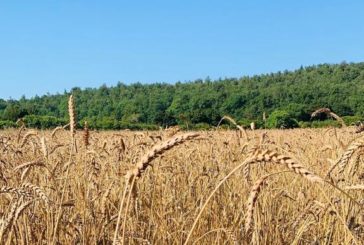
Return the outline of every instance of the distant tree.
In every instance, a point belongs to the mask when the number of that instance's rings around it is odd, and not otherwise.
[[[83,89],[76,87],[61,94],[37,96],[29,99],[22,97],[19,101],[11,100],[0,100],[0,120],[4,120],[14,122],[19,118],[29,115],[35,115],[39,123],[40,118],[45,116],[68,120],[67,106],[68,96],[72,93],[75,97],[77,117],[79,122],[90,118],[90,127],[107,129],[131,127],[135,129],[144,127],[148,128],[174,125],[178,124],[187,128],[198,126],[206,129],[206,125],[215,126],[223,115],[230,115],[240,122],[248,123],[255,122],[257,127],[263,127],[262,114],[275,115],[277,110],[285,111],[293,121],[283,123],[286,127],[294,125],[295,119],[305,126],[321,126],[330,124],[325,117],[315,119],[320,121],[314,122],[310,120],[310,114],[318,108],[328,107],[341,116],[364,117],[364,63],[348,63],[344,62],[340,65],[324,64],[306,67],[301,67],[295,71],[286,71],[247,77],[218,79],[214,81],[210,77],[189,82],[178,82],[174,84],[159,83],[149,84],[136,83],[127,85],[120,82],[113,87],[109,87],[104,84],[98,88],[89,88]],[[271,122],[270,127],[281,127],[282,123],[277,124]],[[43,125],[53,120],[42,118]],[[276,122],[282,121],[276,117]]]
[[[270,114],[270,115],[268,118],[267,123],[267,127],[270,128],[295,128],[299,126],[297,121],[287,112],[282,110],[277,110]]]
[[[9,103],[5,109],[4,109],[2,117],[3,120],[15,121],[23,116],[24,114],[20,108],[20,106],[15,103],[11,102],[13,103]]]

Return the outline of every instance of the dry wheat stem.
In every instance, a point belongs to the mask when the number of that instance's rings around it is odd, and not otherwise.
[[[263,186],[263,185],[269,177],[280,174],[289,172],[291,171],[280,171],[282,172],[278,172],[265,175],[260,178],[256,181],[251,189],[248,199],[247,204],[247,209],[245,221],[245,230],[248,235],[249,235],[253,222],[253,217],[255,204],[258,198],[259,193],[260,193]]]
[[[315,117],[320,114],[323,113],[334,118],[335,119],[343,126],[341,127],[346,127],[346,125],[343,119],[336,114],[332,112],[329,108],[321,108],[319,109],[318,109],[311,114],[311,118]]]
[[[226,175],[218,184],[212,192],[211,192],[209,196],[206,200],[204,204],[198,214],[194,220],[194,222],[190,230],[184,243],[184,245],[187,245],[196,226],[198,222],[198,221],[207,205],[213,196],[216,192],[226,181],[228,179],[238,170],[246,164],[254,160],[254,157],[253,157],[246,159],[244,162],[237,166]]]
[[[296,173],[312,182],[319,182],[323,183],[323,179],[319,176],[310,171],[298,163],[288,156],[282,155],[277,152],[269,150],[258,150],[254,159],[255,162],[271,162],[280,164],[285,165]],[[254,162],[250,162],[249,164],[253,163]]]
[[[154,146],[148,153],[144,155],[134,168],[128,171],[125,177],[128,180],[135,176],[136,177],[140,177],[141,173],[145,171],[148,166],[149,166],[151,161],[171,148],[184,142],[190,140],[199,136],[199,134],[197,133],[186,133],[182,135],[180,135],[174,136],[174,137]]]
[[[17,143],[19,143],[22,131],[26,128],[25,127],[24,121],[18,132],[17,137]]]
[[[70,95],[68,103],[69,121],[71,137],[72,143],[71,141],[72,148],[77,154],[77,148],[75,136],[76,132],[76,125],[77,127],[75,105],[73,95]]]
[[[216,228],[218,229],[214,229],[207,232],[201,236],[192,243],[192,245],[197,244],[197,242],[201,240],[205,237],[212,233],[219,232],[221,231],[224,232],[229,239],[230,240],[232,241],[234,245],[237,245],[238,243],[236,238],[231,235],[231,232],[230,232],[224,228]]]
[[[119,209],[118,209],[117,222],[114,234],[113,245],[115,245],[118,237],[118,233],[120,226],[121,216],[123,208],[124,201],[126,197],[128,185],[129,184],[129,180],[125,182],[124,192],[123,190],[122,195],[120,203]],[[134,183],[135,178],[134,176],[133,181]]]
[[[337,216],[342,223],[342,224],[347,231],[350,235],[353,241],[357,244],[361,244],[363,243],[359,242],[355,236],[349,228],[346,223],[344,218],[339,215],[339,213],[336,207],[332,202],[328,196],[327,195],[325,191],[325,190],[321,189],[323,188],[319,186],[319,189],[326,200],[331,206],[331,207],[333,210],[337,215]],[[345,193],[344,191],[341,192]],[[337,189],[339,189],[338,187]],[[347,196],[349,196],[348,194]]]
[[[69,120],[70,126],[70,130],[72,137],[74,136],[76,127],[76,117],[74,101],[73,95],[70,95],[68,103]]]
[[[129,192],[130,190],[128,201],[126,207],[125,215],[123,223],[123,232],[122,241],[124,241],[126,216],[128,210],[130,199],[130,195],[135,183],[136,177],[140,177],[141,173],[145,171],[148,166],[150,165],[151,161],[168,150],[186,141],[190,140],[199,136],[199,133],[187,133],[175,136],[161,143],[154,146],[148,153],[144,155],[138,163],[133,169],[128,171],[125,177],[126,179],[124,194],[120,204],[119,213],[117,221],[117,225],[115,230],[114,239],[114,245],[117,238],[120,222],[121,215],[121,211],[123,207],[123,201],[124,203],[128,183],[130,183]]]
[[[249,137],[245,129],[239,125],[238,125],[234,119],[229,116],[225,116],[227,115],[223,116],[221,120],[219,122],[217,127],[219,127],[221,123],[223,120],[227,120],[231,122],[232,124],[238,128],[241,133],[243,133],[247,141],[249,141]]]
[[[364,140],[361,138],[357,139],[359,140],[353,142],[349,145],[345,151],[341,156],[336,162],[336,163],[331,166],[326,175],[326,177],[329,177],[332,171],[338,166],[340,167],[339,172],[342,173],[347,165],[350,159],[354,153],[355,151],[364,146]]]
[[[343,194],[348,198],[354,203],[363,209],[364,209],[364,202],[363,204],[358,201],[353,197],[350,195],[345,191],[339,187],[329,181],[324,180],[326,181],[323,182],[329,185],[337,190]]]
[[[245,230],[247,234],[250,232],[253,221],[253,217],[255,204],[262,187],[269,175],[265,175],[256,181],[251,190],[249,196],[247,204],[247,209],[245,223]]]
[[[54,138],[55,137],[57,132],[63,130],[64,129],[63,126],[59,126],[57,127],[53,130],[51,134],[51,138]]]
[[[84,126],[84,130],[83,139],[85,148],[87,149],[89,145],[89,139],[90,135],[88,126],[88,122],[86,121],[85,120]]]
[[[136,181],[136,177],[134,176],[130,186],[130,188],[126,204],[125,212],[124,217],[122,229],[122,244],[125,244],[125,235],[126,225],[127,215],[129,208],[131,198],[134,187],[135,181]]]
[[[227,179],[234,173],[239,169],[247,164],[251,164],[255,162],[265,161],[268,162],[270,161],[276,163],[285,164],[288,168],[292,170],[296,173],[312,182],[316,182],[323,183],[323,179],[317,175],[311,172],[299,164],[295,162],[289,157],[281,155],[276,152],[267,150],[258,150],[253,156],[249,158],[241,164],[236,167],[227,175],[225,177],[215,188],[205,202],[196,218],[195,219],[191,229],[184,243],[186,245],[188,242],[197,223],[203,211],[214,194]]]
[[[51,205],[50,204],[50,201],[44,190],[43,190],[39,187],[30,183],[23,183],[22,186],[22,188],[33,190],[36,194],[38,196],[44,201],[47,206]]]
[[[38,134],[38,133],[34,131],[30,131],[24,135],[22,141],[20,145],[20,149],[21,147],[22,149],[28,140],[30,138],[34,136],[37,136]]]
[[[347,186],[343,187],[343,189],[348,190],[364,190],[364,185],[362,184],[359,184],[355,185]]]
[[[18,199],[13,205],[10,211],[5,219],[1,220],[0,225],[0,242],[2,242],[3,238],[3,237],[6,233],[8,229],[11,229],[13,225],[17,220],[18,218],[22,213],[33,201],[33,200],[28,201],[26,202],[22,202],[22,199]]]
[[[16,171],[14,172],[24,169],[22,168],[27,168],[33,166],[45,166],[41,159],[36,159],[36,160],[24,163],[15,167],[13,170],[14,171]]]

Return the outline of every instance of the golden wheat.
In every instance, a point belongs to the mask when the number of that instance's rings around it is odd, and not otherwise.
[[[16,130],[9,129],[0,131],[0,244],[110,244],[114,243],[135,244],[298,244],[325,242],[329,244],[359,244],[364,240],[363,203],[364,160],[360,137],[347,129],[327,130],[318,129],[260,130],[249,131],[249,141],[241,142],[242,130],[220,130],[179,133],[168,139],[169,130],[136,132],[125,130],[114,132],[99,132],[89,129],[89,143],[75,152],[69,142],[85,143],[85,133],[71,135],[60,126],[56,131]],[[338,161],[344,167],[345,175],[338,173],[337,180],[330,182],[321,180]],[[336,159],[330,165],[327,159]],[[278,174],[275,178],[269,176]]]
[[[323,113],[335,119],[344,127],[346,127],[346,125],[343,119],[339,116],[333,112],[328,108],[321,108],[319,109],[318,109],[311,114],[311,118],[316,117],[320,114]]]

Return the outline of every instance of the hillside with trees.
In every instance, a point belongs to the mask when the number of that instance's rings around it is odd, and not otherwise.
[[[247,125],[254,120],[258,127],[277,127],[281,126],[273,117],[285,117],[290,123],[287,127],[301,126],[302,127],[319,126],[337,123],[332,121],[324,121],[325,117],[318,118],[316,122],[311,120],[310,115],[316,108],[327,107],[345,119],[349,124],[364,118],[364,63],[343,63],[334,65],[324,64],[300,68],[294,71],[288,71],[238,78],[226,78],[213,81],[208,78],[184,83],[178,82],[174,84],[161,83],[147,84],[138,83],[127,85],[120,82],[115,86],[111,87],[89,88],[85,89],[75,88],[62,94],[37,96],[30,99],[22,98],[18,100],[0,100],[0,127],[15,126],[15,122],[21,117],[29,127],[44,128],[49,128],[67,123],[67,100],[69,95],[73,94],[76,102],[77,116],[80,124],[87,119],[91,128],[108,129],[155,129],[161,127],[176,125],[186,128],[206,128],[217,125],[222,116],[228,115],[234,118],[242,125]],[[265,111],[267,118],[267,125],[263,124],[262,116]]]

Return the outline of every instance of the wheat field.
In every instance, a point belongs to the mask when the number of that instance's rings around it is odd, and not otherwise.
[[[75,132],[59,128],[54,131],[36,131],[23,128],[1,131],[0,143],[1,181],[0,197],[1,209],[0,239],[3,244],[208,244],[360,244],[364,238],[364,217],[363,204],[364,168],[361,151],[364,139],[350,128],[336,129],[255,130],[247,132],[246,137],[238,130],[220,130],[201,132],[178,132],[174,129],[161,131],[139,132],[124,131],[112,132],[100,132],[88,130]]]
[[[86,122],[83,130],[77,130],[75,109],[72,95],[69,101],[70,124],[50,131],[37,131],[27,128],[19,120],[20,128],[0,131],[0,244],[362,244],[364,237],[364,174],[363,155],[364,137],[354,128],[349,127],[321,129],[259,130],[247,131],[226,115],[223,119],[230,121],[237,129],[225,130],[218,127],[212,131],[183,132],[177,127],[156,131],[133,132],[128,130],[115,132],[109,131],[101,132],[89,130]]]

